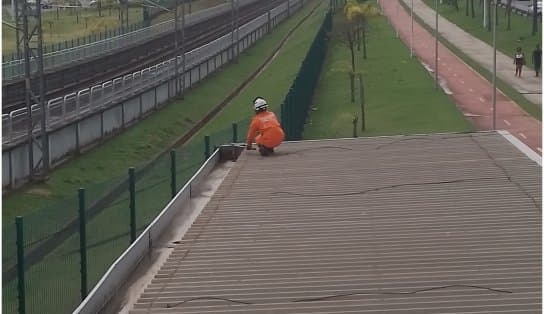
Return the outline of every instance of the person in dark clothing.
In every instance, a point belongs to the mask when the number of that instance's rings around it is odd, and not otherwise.
[[[521,77],[522,69],[522,68],[525,63],[525,58],[523,53],[521,49],[521,47],[518,47],[514,56],[515,72],[515,76]]]
[[[538,77],[540,72],[541,66],[541,57],[542,59],[541,53],[541,49],[539,45],[537,45],[532,55],[532,60],[536,74],[536,77]]]

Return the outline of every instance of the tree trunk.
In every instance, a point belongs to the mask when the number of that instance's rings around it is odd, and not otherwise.
[[[354,48],[354,44],[351,32],[349,31],[347,31],[347,35],[349,48],[351,53],[351,58],[352,72],[355,73],[355,59]]]
[[[360,90],[360,95],[361,115],[361,132],[365,131],[366,130],[366,126],[365,107],[365,101],[364,86],[363,81],[362,74],[359,73],[358,78],[359,78]]]
[[[459,10],[458,0],[453,0],[454,8],[455,6],[456,11],[460,11]]]
[[[475,13],[474,0],[470,0],[471,6],[471,14],[472,18],[475,18]]]
[[[360,51],[361,45],[361,35],[360,28],[357,28],[356,34],[357,36],[356,41],[357,39],[357,51]]]
[[[469,16],[469,0],[466,0],[465,3],[465,15],[468,16]]]
[[[351,98],[351,102],[354,103],[355,101],[355,95],[354,76],[355,75],[354,72],[351,72],[350,75],[350,80]]]
[[[363,59],[367,60],[366,40],[366,29],[367,28],[363,27],[362,32],[363,51]]]

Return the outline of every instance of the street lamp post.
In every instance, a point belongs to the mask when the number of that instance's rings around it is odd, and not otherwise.
[[[439,10],[438,4],[438,0],[436,0],[435,3],[435,88],[438,88],[438,8]]]
[[[179,27],[178,6],[178,0],[176,0],[175,3],[174,16],[175,32],[174,37],[175,45],[174,49],[175,53],[174,59],[175,58],[175,95],[178,96],[180,95],[179,69],[178,52],[178,39]]]
[[[186,46],[185,39],[185,0],[183,0],[182,3],[182,15],[181,20],[182,18],[181,35],[181,45],[182,65],[182,80],[181,84],[182,88],[182,97],[184,97],[185,89],[185,75],[186,69],[185,48],[185,44]]]
[[[492,81],[493,85],[492,102],[493,106],[493,130],[496,130],[496,55],[497,57],[496,48],[496,33],[497,7],[497,3],[495,0],[494,7],[493,28],[493,77]]]
[[[414,28],[413,11],[413,0],[411,0],[411,30],[410,47],[410,56],[412,59],[413,55],[413,46]]]

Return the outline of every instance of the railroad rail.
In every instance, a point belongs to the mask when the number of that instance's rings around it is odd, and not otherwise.
[[[119,77],[153,65],[173,57],[174,39],[174,32],[172,31],[145,42],[141,42],[127,47],[123,50],[117,51],[109,55],[86,59],[78,63],[65,66],[45,73],[45,87],[47,100],[67,95],[75,90],[80,90],[97,82],[102,82],[115,77]],[[232,19],[231,12],[227,11],[206,20],[193,24],[185,30],[186,38],[186,51],[193,49],[224,35],[232,31],[231,23]],[[2,107],[3,113],[7,113],[25,106],[24,101],[25,92],[24,85],[24,80],[7,81],[3,86]],[[269,10],[285,0],[257,0],[240,7],[239,16],[239,25],[247,22]]]

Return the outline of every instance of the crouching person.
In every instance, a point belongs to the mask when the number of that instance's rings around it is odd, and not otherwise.
[[[253,107],[254,105],[255,114],[250,125],[247,137],[247,150],[253,149],[252,144],[254,139],[258,147],[259,151],[262,156],[267,156],[273,153],[275,147],[279,146],[284,139],[285,135],[275,114],[268,110],[268,106],[266,100],[261,97],[258,97],[254,99]]]

